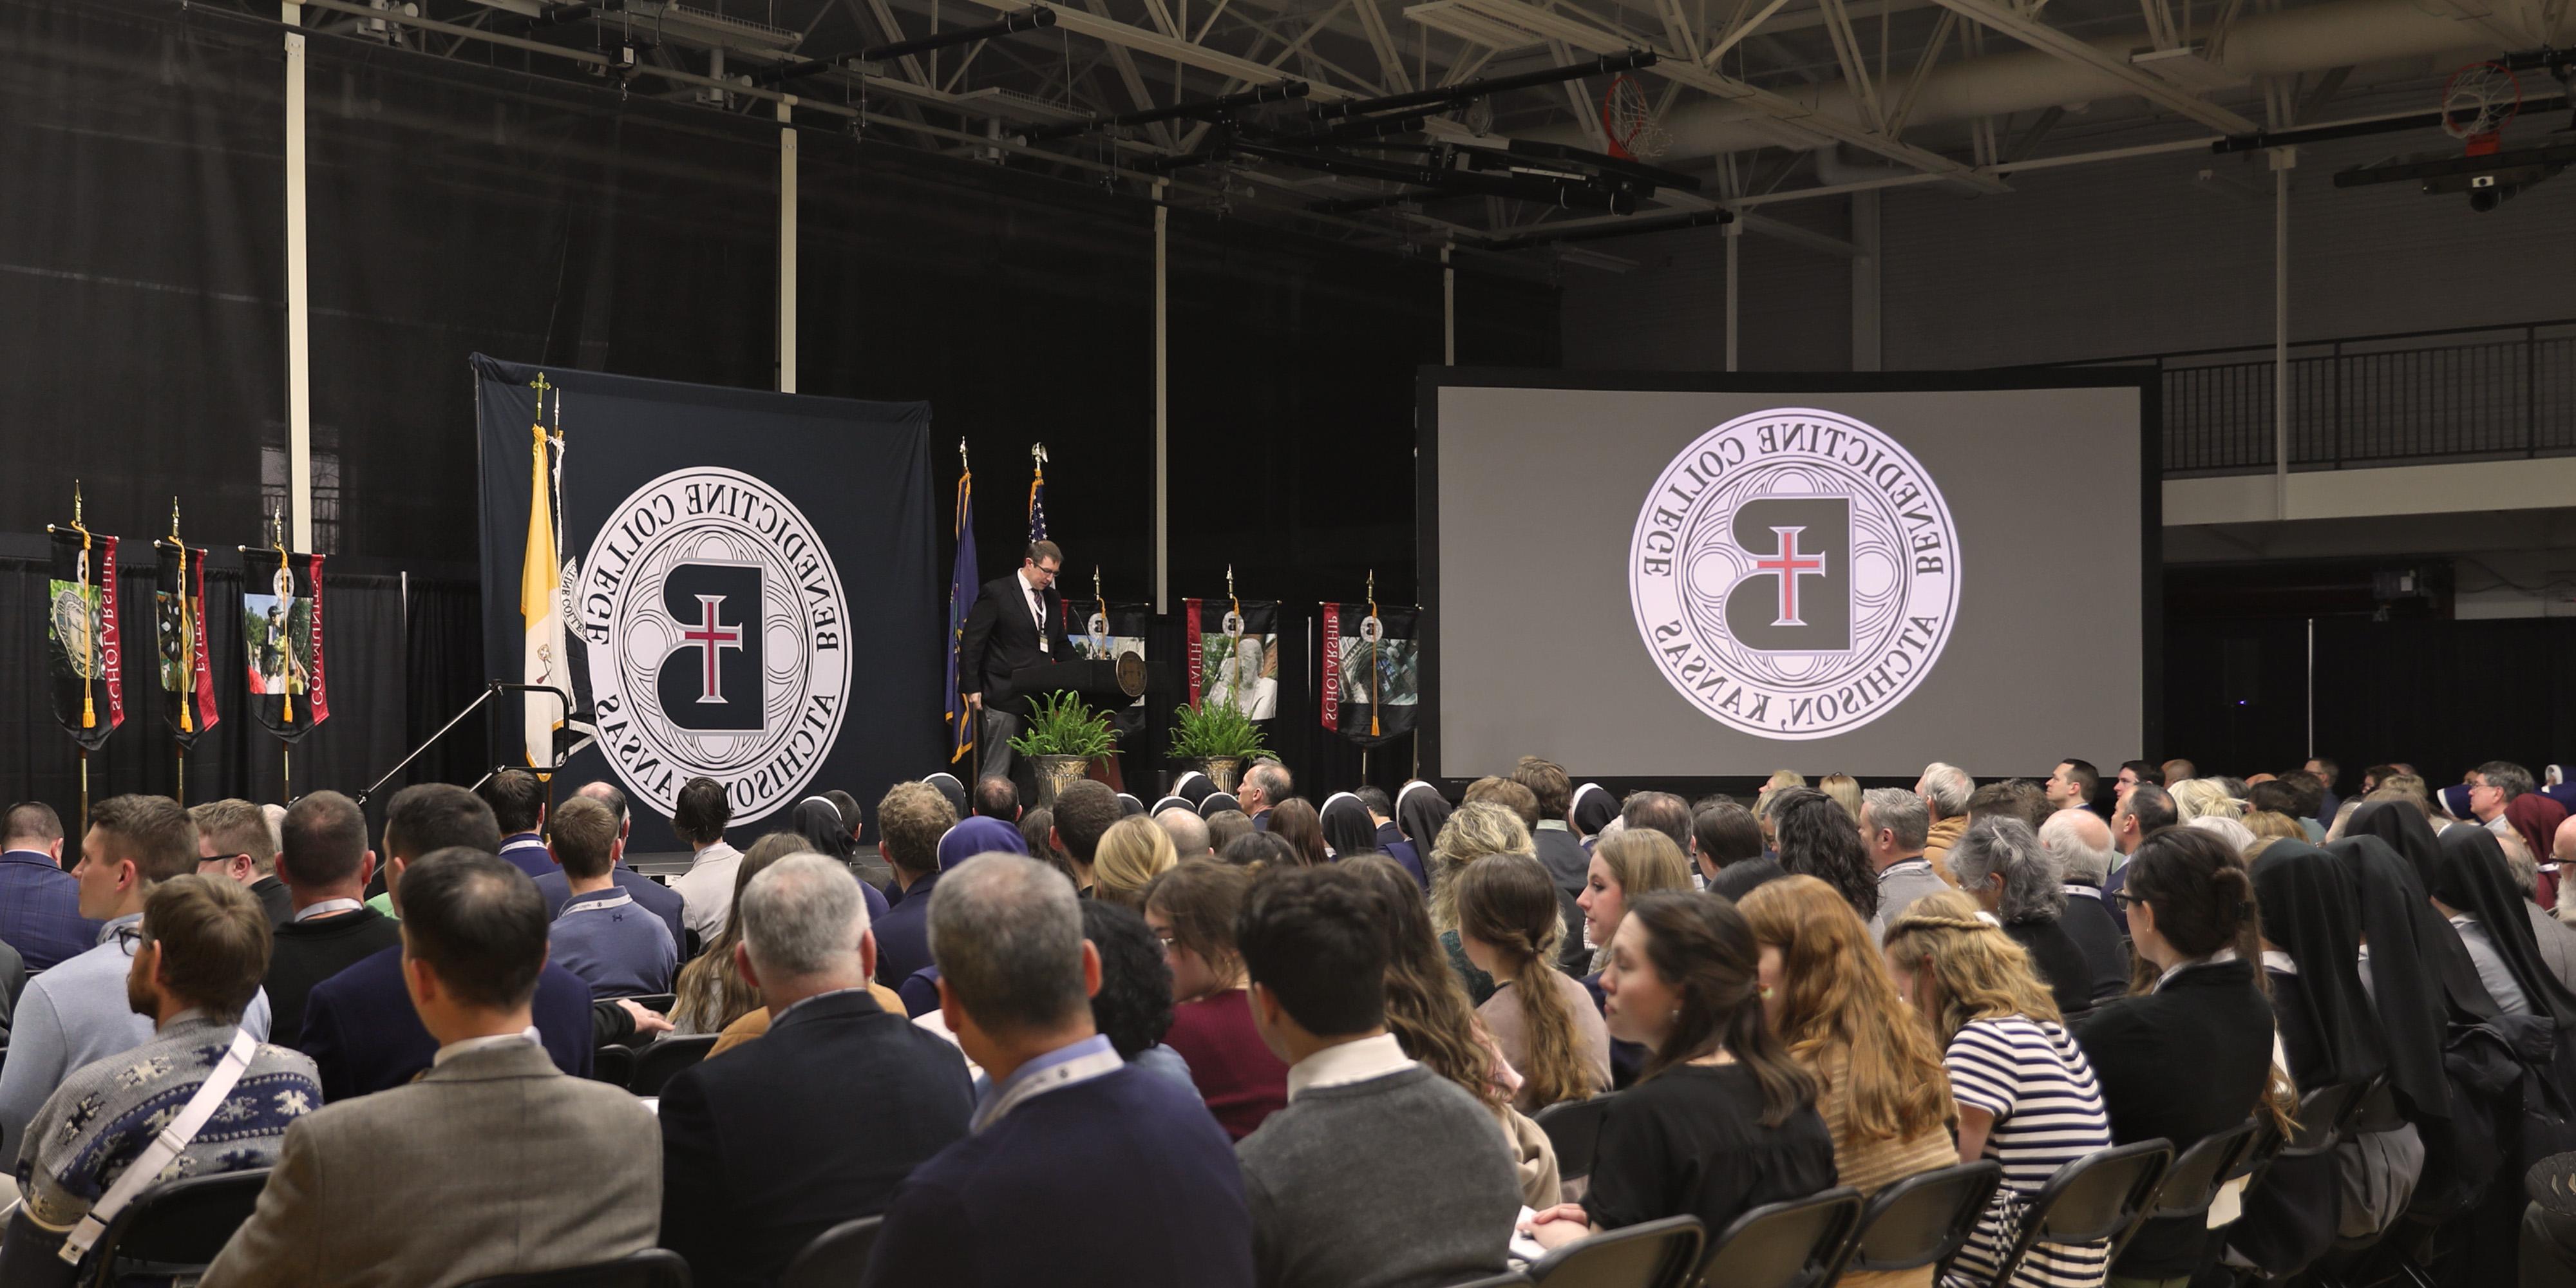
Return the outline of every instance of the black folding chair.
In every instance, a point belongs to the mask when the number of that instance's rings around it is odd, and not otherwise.
[[[1764,1205],[1740,1214],[1708,1245],[1699,1267],[1698,1282],[1729,1288],[1814,1288],[1833,1279],[1862,1216],[1863,1198],[1857,1189],[1839,1186],[1805,1198]]]
[[[2171,1143],[2158,1139],[2098,1151],[2061,1168],[2026,1205],[2020,1227],[1990,1281],[1993,1288],[2006,1288],[2018,1267],[2037,1245],[2121,1244],[2146,1214],[2172,1161]]]
[[[676,1005],[676,995],[670,993],[636,995],[622,1000],[631,1001],[644,1008],[667,1017]]]
[[[782,1288],[852,1288],[862,1278],[875,1241],[883,1223],[882,1214],[846,1221],[831,1227],[808,1244],[789,1265],[782,1281]]]
[[[1568,1181],[1587,1176],[1592,1169],[1600,1132],[1609,1104],[1616,1097],[1614,1092],[1583,1100],[1563,1102],[1540,1109],[1534,1120],[1547,1136],[1556,1155],[1560,1179]]]
[[[2295,1126],[2286,1139],[2281,1153],[2285,1156],[2307,1157],[2333,1150],[2352,1129],[2380,1083],[2378,1075],[2364,1082],[2329,1084],[2302,1096]]]
[[[667,1082],[674,1076],[702,1060],[718,1039],[717,1034],[686,1036],[665,1036],[644,1049],[636,1056],[633,1074],[627,1085],[639,1096],[658,1096]]]
[[[485,1277],[461,1285],[457,1288],[691,1288],[691,1278],[686,1261],[676,1253],[659,1248],[640,1251],[612,1261],[560,1269]]]
[[[2236,1127],[2201,1139],[2170,1164],[2144,1217],[2113,1245],[2110,1256],[2114,1262],[2145,1221],[2204,1218],[2224,1185],[2240,1173],[2240,1167],[2256,1143],[2260,1128],[2257,1122],[2251,1119]]]
[[[232,1235],[250,1216],[271,1172],[264,1168],[166,1181],[147,1188],[107,1225],[85,1262],[87,1282],[94,1288],[105,1288],[140,1263],[148,1264],[152,1273],[194,1273],[212,1262]]]
[[[1533,1282],[1521,1271],[1509,1271],[1504,1273],[1450,1286],[1447,1288],[1524,1288]]]
[[[2001,1164],[1981,1160],[1916,1174],[1882,1188],[1865,1206],[1856,1233],[1836,1274],[1892,1272],[1946,1264],[1967,1241],[2003,1178]]]
[[[1544,1288],[1681,1288],[1694,1279],[1704,1235],[1703,1225],[1695,1216],[1679,1216],[1642,1223],[1594,1235],[1554,1250],[1526,1268],[1529,1281]]]
[[[593,1054],[594,1062],[591,1079],[621,1087],[630,1086],[636,1069],[637,1059],[635,1052],[630,1048],[618,1045],[609,1045],[596,1048]]]

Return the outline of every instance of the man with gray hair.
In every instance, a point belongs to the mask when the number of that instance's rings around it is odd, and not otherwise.
[[[1192,809],[1180,806],[1173,806],[1156,815],[1154,821],[1171,839],[1179,861],[1212,856],[1209,833],[1205,821]]]
[[[1041,1282],[1066,1288],[1247,1288],[1254,1282],[1250,1222],[1236,1153],[1199,1098],[1172,1080],[1125,1063],[1094,1026],[1089,1000],[1102,983],[1100,953],[1087,939],[1072,884],[1052,868],[1023,856],[987,853],[957,867],[931,894],[930,936],[943,1018],[965,1051],[993,1080],[974,1111],[970,1134],[913,1171],[899,1188],[875,1245],[863,1288],[924,1284],[988,1287]]]
[[[1949,889],[1923,856],[1930,822],[1924,801],[1914,793],[1896,788],[1873,788],[1863,793],[1858,823],[1865,848],[1877,873],[1879,903],[1871,924],[1873,939],[1883,938],[1886,928],[1916,900]]]
[[[666,1083],[660,1104],[664,1170],[661,1242],[689,1261],[694,1282],[703,1285],[776,1284],[797,1252],[836,1223],[884,1212],[904,1174],[966,1135],[973,1099],[971,1080],[955,1046],[879,1006],[865,986],[873,972],[876,946],[860,886],[845,865],[817,853],[783,857],[751,879],[733,911],[743,930],[733,961],[774,1017],[766,1034],[721,1058],[696,1064]]]
[[[1925,805],[1930,821],[1925,842],[1925,854],[1937,877],[1955,885],[1947,866],[1947,853],[1967,828],[1968,801],[1975,791],[1974,779],[1958,767],[1942,762],[1928,764],[1916,785],[1915,794]]]
[[[2128,941],[2112,915],[2102,888],[2112,868],[2114,853],[2109,825],[2090,811],[2069,811],[2052,814],[2037,834],[2041,845],[2058,864],[2067,904],[2060,923],[2082,952],[2089,966],[2093,999],[2115,996],[2126,989],[2130,959]]]
[[[1275,759],[1265,757],[1256,761],[1247,769],[1238,785],[1238,807],[1251,818],[1256,831],[1266,831],[1269,814],[1276,805],[1293,794],[1293,778],[1283,764]]]
[[[1962,885],[2029,955],[2037,975],[2050,989],[2062,1015],[2081,1015],[2093,1006],[2095,990],[2091,964],[2061,924],[2068,903],[2059,866],[2026,823],[2017,818],[1999,815],[1978,819],[1952,851],[1952,866]]]

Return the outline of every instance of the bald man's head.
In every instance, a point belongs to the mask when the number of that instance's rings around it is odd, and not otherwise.
[[[2576,862],[2576,815],[2572,815],[2560,824],[2553,838],[2551,859],[2561,863]]]
[[[616,821],[618,838],[625,839],[631,826],[627,797],[622,789],[607,781],[595,781],[582,787],[574,794],[578,797],[596,800],[606,806]]]

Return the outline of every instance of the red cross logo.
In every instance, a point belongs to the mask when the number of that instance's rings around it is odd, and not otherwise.
[[[695,647],[701,649],[704,662],[702,693],[697,702],[704,704],[721,704],[725,702],[720,683],[719,650],[726,648],[742,650],[742,633],[740,626],[723,626],[717,618],[724,595],[696,595],[702,610],[701,622],[683,629],[681,647]]]
[[[1778,537],[1778,554],[1771,558],[1756,557],[1753,565],[1757,572],[1777,573],[1779,580],[1779,600],[1778,615],[1773,624],[1777,626],[1805,625],[1798,611],[1797,578],[1802,575],[1823,575],[1826,571],[1824,554],[1801,556],[1798,550],[1798,537],[1803,531],[1803,527],[1775,527],[1771,529]]]

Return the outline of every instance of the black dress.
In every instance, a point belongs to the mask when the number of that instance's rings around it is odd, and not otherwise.
[[[2267,1169],[2260,1184],[2246,1193],[2242,1218],[2226,1232],[2229,1245],[2266,1272],[2285,1277],[2305,1269],[2333,1246],[2339,1221],[2341,1197],[2337,1157],[2329,1153],[2305,1158],[2280,1158]],[[2327,1083],[2316,1074],[2329,1063],[2315,1040],[2307,998],[2298,973],[2267,969],[2272,1001],[2289,1070],[2303,1094]]]
[[[1692,1064],[1673,1067],[1616,1096],[1605,1115],[1589,1189],[1581,1203],[1591,1221],[1606,1231],[1675,1215],[1698,1215],[1713,1237],[1742,1213],[1760,1205],[1808,1196],[1837,1184],[1832,1139],[1812,1105],[1801,1106],[1774,1128],[1761,1125],[1764,1102],[1758,1080],[1741,1064],[1709,1066]]]
[[[2025,949],[2043,983],[2047,984],[2062,1016],[2079,1016],[2092,1009],[2093,989],[2092,969],[2083,951],[2057,918],[2029,918],[2004,924],[2006,934]]]

